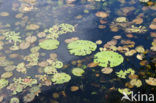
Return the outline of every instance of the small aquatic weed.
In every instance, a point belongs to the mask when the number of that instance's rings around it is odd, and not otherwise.
[[[9,80],[4,79],[0,79],[0,89],[1,89],[7,86],[9,82],[7,81]]]
[[[48,39],[46,40],[45,40],[39,43],[39,46],[43,49],[48,50],[52,50],[57,49],[59,45],[59,41],[57,40]]]
[[[85,71],[83,69],[79,68],[73,68],[72,70],[72,74],[76,76],[82,76]]]
[[[56,84],[62,84],[70,81],[71,77],[69,74],[63,73],[58,73],[54,74],[51,80],[53,81],[51,82],[54,82]]]
[[[14,43],[14,46],[17,46],[17,43],[22,41],[21,40],[21,39],[19,31],[17,34],[15,31],[6,31],[8,32],[4,32],[3,35],[5,38],[5,39],[10,41]]]
[[[6,88],[12,91],[12,94],[16,94],[23,91],[23,89],[27,88],[28,87],[32,87],[32,85],[37,84],[37,80],[35,79],[33,79],[30,77],[23,78],[23,80],[21,77],[17,79],[18,78],[15,78],[13,79],[14,83],[11,84]]]
[[[10,103],[20,103],[19,99],[17,97],[13,97],[12,99],[11,97]]]
[[[76,41],[69,43],[67,47],[69,50],[70,54],[73,54],[77,56],[84,56],[90,54],[94,51],[95,51],[97,47],[96,43],[90,42],[92,41],[84,40],[76,40]]]
[[[75,27],[73,25],[69,24],[62,23],[64,24],[55,25],[48,29],[44,30],[44,32],[48,34],[46,37],[46,38],[53,39],[57,39],[60,35],[65,34],[69,32],[74,32],[75,31]]]
[[[123,61],[124,60],[123,56],[115,52],[111,51],[101,51],[103,52],[98,52],[98,53],[94,55],[94,61],[95,63],[99,63],[99,66],[106,67],[114,67],[120,65]]]
[[[132,69],[130,68],[126,70],[125,71],[121,70],[118,72],[116,72],[117,76],[121,78],[125,79],[127,75],[127,74],[131,73],[129,74],[134,75],[135,73],[136,72]]]
[[[117,76],[121,78],[124,78],[125,80],[127,73],[122,70],[118,71],[120,72],[116,72]]]

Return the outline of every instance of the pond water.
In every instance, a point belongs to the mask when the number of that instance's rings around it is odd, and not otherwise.
[[[132,103],[130,102],[141,103],[156,102],[154,97],[156,92],[156,0],[0,0],[0,103]],[[127,98],[122,100],[123,95],[129,96]],[[142,96],[143,93],[147,96]],[[131,97],[136,94],[134,98]]]

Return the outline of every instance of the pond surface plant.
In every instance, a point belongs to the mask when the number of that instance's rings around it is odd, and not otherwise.
[[[122,62],[123,64],[124,59],[123,56],[115,52],[111,51],[101,51],[103,52],[99,52],[94,55],[94,61],[95,63],[99,63],[99,66],[104,67],[114,67],[120,65]]]
[[[62,84],[70,81],[71,77],[69,74],[63,73],[58,73],[54,74],[51,80],[53,81],[51,82],[54,82],[56,84]]]
[[[59,41],[57,40],[47,39],[39,43],[39,46],[43,49],[48,50],[52,50],[57,49],[59,45]]]
[[[96,43],[91,42],[93,41],[83,40],[77,40],[75,41],[74,41],[68,44],[67,48],[69,49],[70,54],[73,54],[77,56],[84,56],[90,54],[94,51],[95,51],[97,47]]]

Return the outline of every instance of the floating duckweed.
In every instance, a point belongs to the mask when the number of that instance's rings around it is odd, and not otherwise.
[[[90,54],[94,51],[95,51],[97,47],[96,43],[90,42],[92,41],[84,40],[76,40],[76,41],[69,43],[67,47],[69,50],[70,54],[73,54],[77,56],[84,56]]]
[[[46,40],[45,40],[39,43],[39,46],[43,49],[48,50],[52,50],[57,49],[59,45],[59,41],[57,40],[48,39]]]
[[[82,76],[85,71],[83,69],[79,68],[73,68],[72,70],[72,74],[76,76]]]
[[[94,55],[94,61],[95,63],[99,63],[99,66],[106,67],[114,67],[120,65],[123,61],[124,60],[123,56],[115,52],[111,51],[101,51],[103,52],[98,52],[98,53]]]
[[[11,97],[10,103],[20,103],[19,99],[17,97],[13,97],[12,99]]]
[[[7,81],[9,80],[4,79],[0,79],[0,89],[1,89],[7,86],[9,82]]]
[[[62,84],[70,81],[71,77],[69,74],[63,73],[58,73],[54,74],[51,80],[53,81],[51,82],[54,82],[56,84]]]

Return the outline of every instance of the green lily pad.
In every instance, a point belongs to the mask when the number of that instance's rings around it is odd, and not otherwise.
[[[99,63],[99,66],[104,67],[114,67],[120,65],[123,61],[124,60],[123,56],[115,52],[111,51],[101,51],[103,52],[98,52],[98,53],[94,55],[94,61],[95,63]]]
[[[52,50],[57,49],[59,45],[59,41],[58,40],[48,39],[46,40],[45,40],[39,43],[39,46],[43,49],[48,50]]]
[[[96,43],[90,42],[92,41],[84,40],[77,40],[75,41],[74,41],[68,44],[67,48],[69,49],[70,54],[73,54],[77,56],[84,56],[90,54],[94,51],[95,51],[97,47]]]
[[[51,80],[53,81],[51,82],[54,82],[56,84],[62,84],[70,81],[71,77],[69,74],[63,73],[58,73],[54,74]]]
[[[85,71],[83,69],[79,68],[73,68],[72,73],[73,75],[78,76],[82,76]]]
[[[7,86],[9,82],[7,81],[9,80],[4,79],[0,79],[0,89],[1,89]]]

